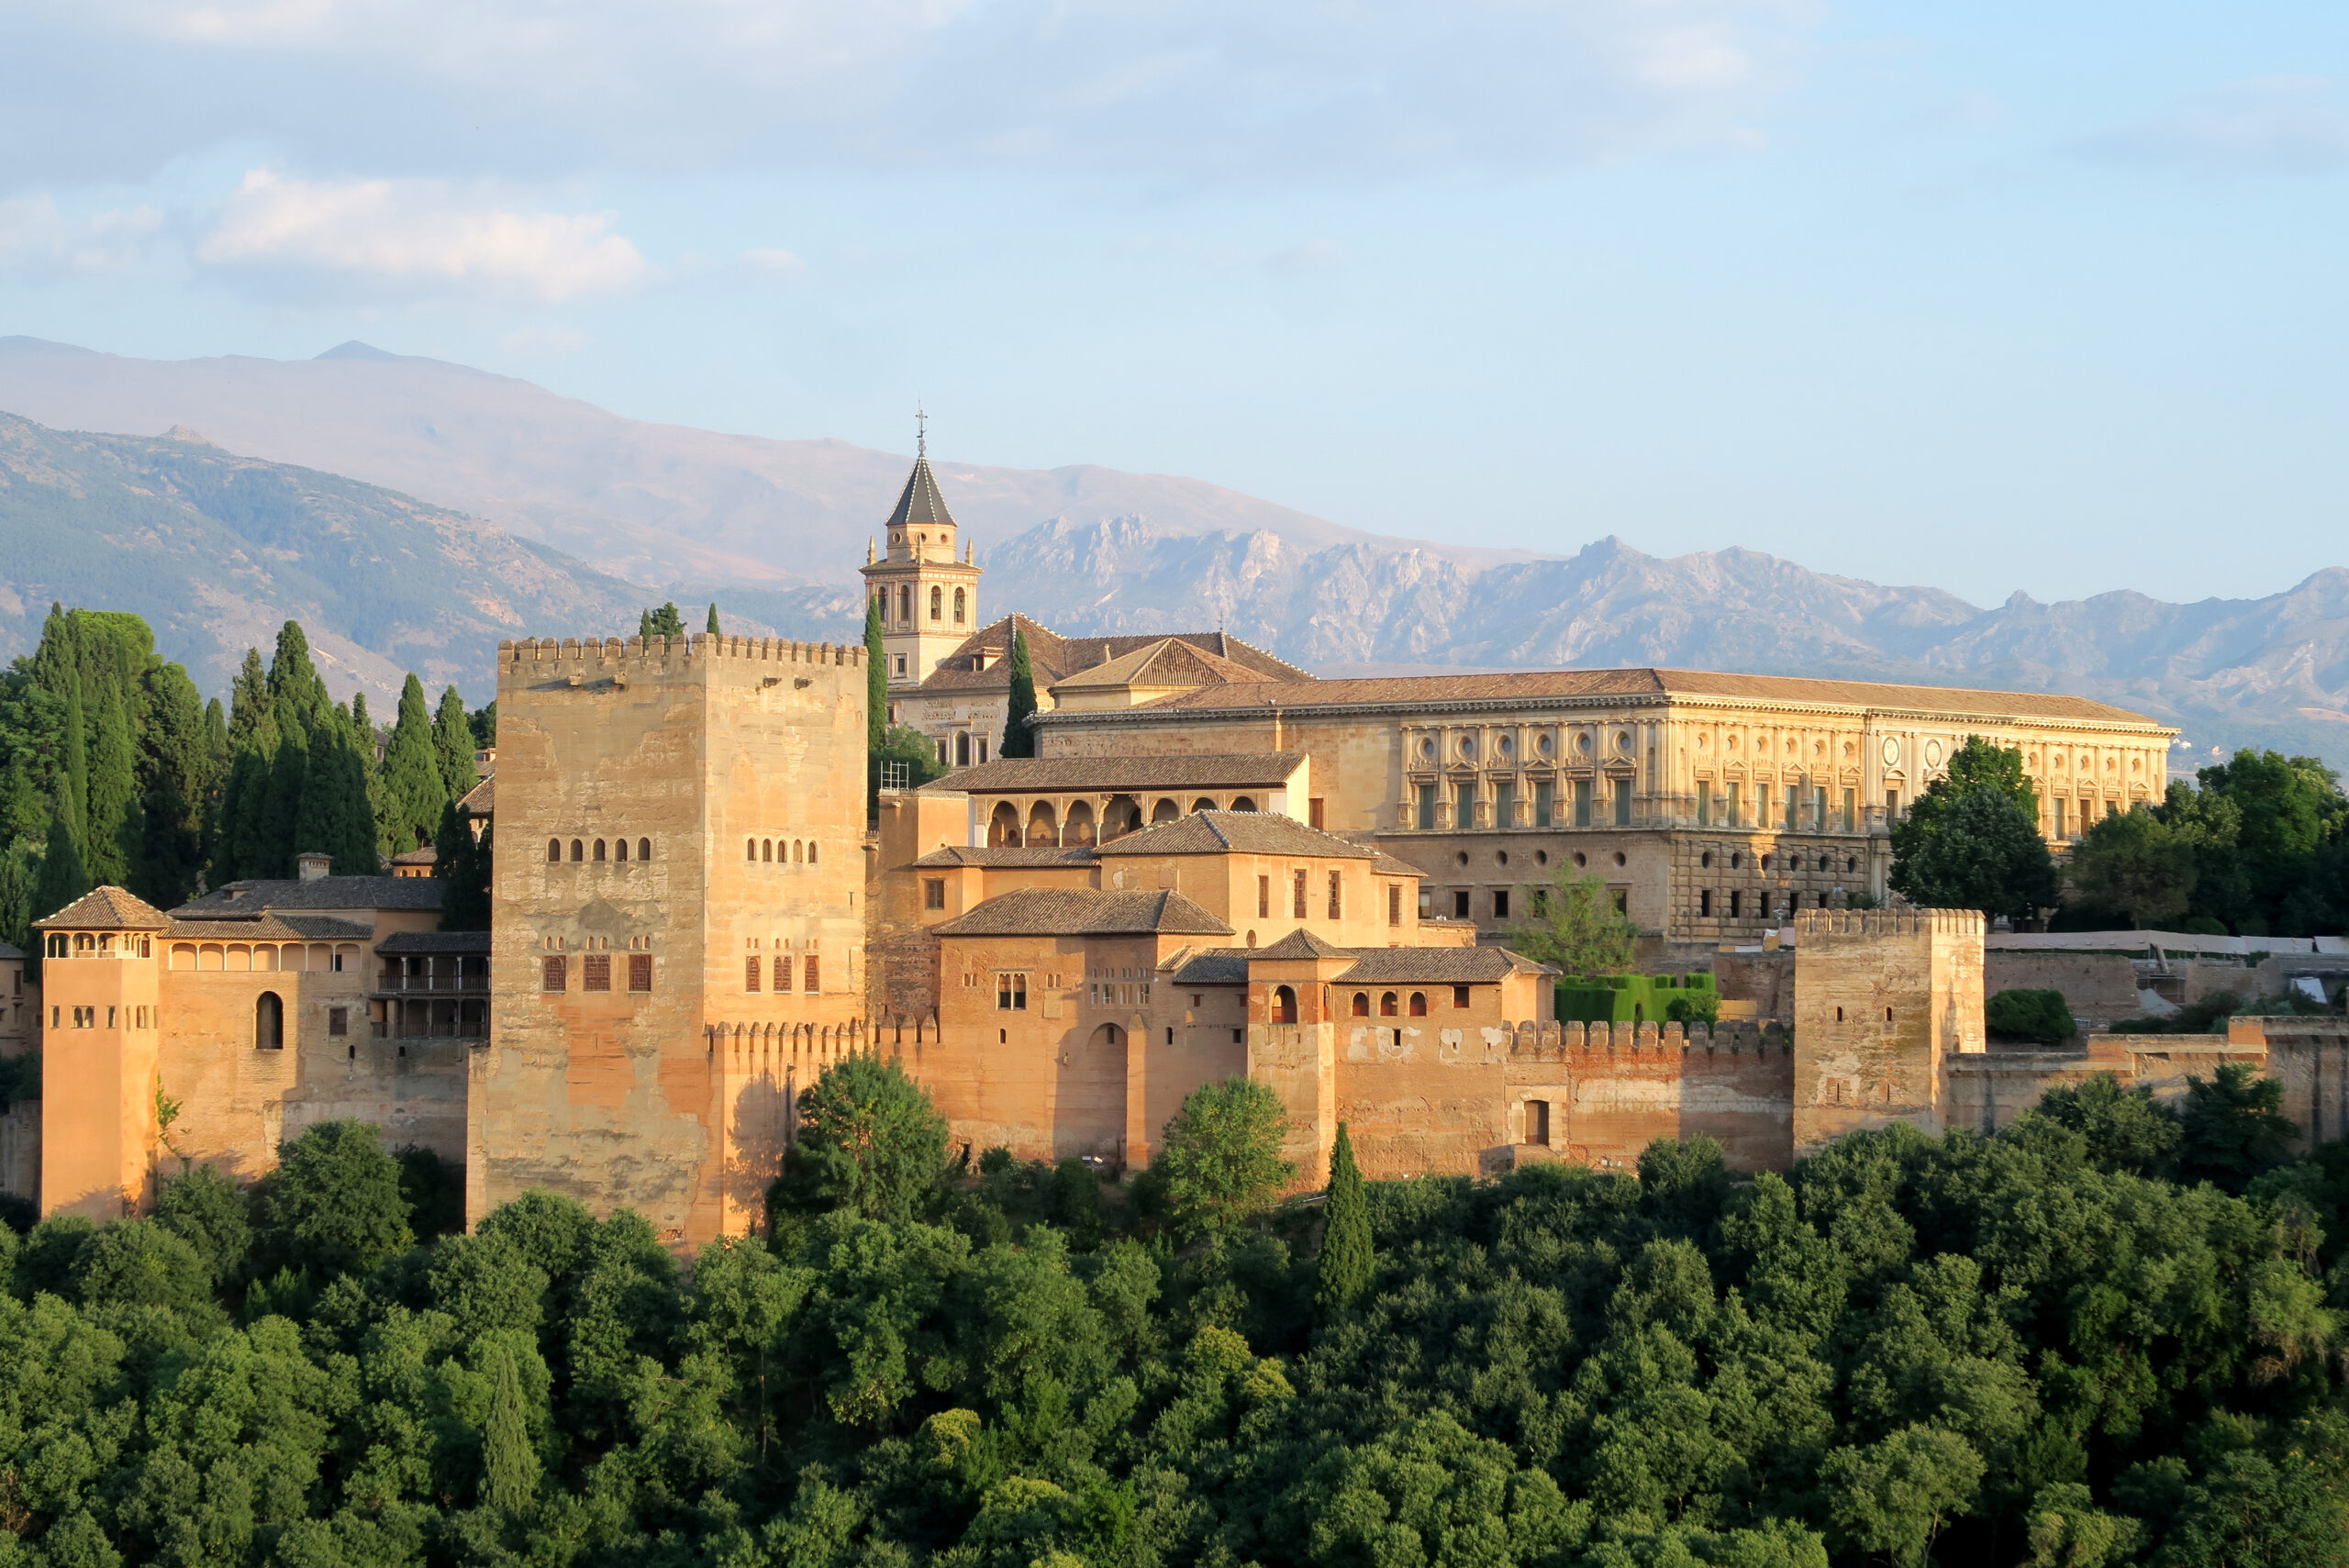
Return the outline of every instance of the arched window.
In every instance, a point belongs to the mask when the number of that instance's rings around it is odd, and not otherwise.
[[[1216,810],[1215,803],[1210,798],[1199,797],[1194,801],[1191,809],[1193,815]]]
[[[965,624],[966,606],[966,590],[958,587],[953,593],[953,624],[959,626]]]
[[[753,839],[746,839],[746,861],[754,862],[758,859],[757,847],[757,840]]]
[[[1019,847],[1022,841],[1019,812],[1015,805],[1008,801],[998,803],[991,814],[988,835],[989,847]]]
[[[614,845],[614,859],[619,862],[627,862],[629,859],[629,842],[624,839],[618,839]]]
[[[547,849],[547,861],[551,863],[560,862],[562,857],[562,847],[559,840],[551,839]]]
[[[600,839],[593,841],[593,860],[597,862],[604,862],[607,857],[606,841]]]
[[[1070,804],[1063,827],[1063,842],[1068,846],[1089,847],[1096,842],[1094,814],[1090,803],[1081,800]]]
[[[816,841],[809,840],[807,845],[807,862],[810,864],[818,863],[818,852]]]
[[[911,584],[901,584],[899,591],[899,620],[901,624],[910,625],[914,619],[913,600],[913,592]]]
[[[1258,809],[1252,797],[1243,795],[1234,798],[1230,808],[1235,812],[1243,812],[1253,813]]]
[[[1366,993],[1357,993],[1353,995],[1351,1006],[1351,1016],[1357,1018],[1366,1018],[1370,1016],[1370,1002]]]
[[[1408,1010],[1409,1016],[1417,1018],[1427,1016],[1427,1000],[1424,993],[1415,992],[1409,995]]]
[[[1295,993],[1292,988],[1283,985],[1275,988],[1273,997],[1273,1011],[1272,1021],[1276,1024],[1294,1024],[1297,1022],[1297,1006]]]
[[[1057,816],[1050,803],[1040,801],[1033,805],[1029,815],[1025,842],[1028,847],[1057,847],[1059,841]]]
[[[640,838],[638,842],[638,861],[642,862],[648,862],[651,858],[651,845],[649,838]]]
[[[284,1025],[282,1000],[274,992],[262,992],[256,1000],[255,1036],[256,1048],[262,1050],[282,1050]]]
[[[68,941],[64,933],[50,933],[48,939],[46,956],[61,959],[67,956]]]
[[[762,840],[761,844],[761,861],[768,862],[772,862],[774,859],[774,841],[770,840]]]
[[[956,734],[954,745],[954,762],[957,767],[969,766],[971,760],[971,735],[965,731]]]
[[[1095,1032],[1093,1039],[1094,1045],[1109,1048],[1117,1048],[1124,1043],[1124,1035],[1119,1026],[1114,1023],[1104,1023]]]
[[[1152,825],[1176,820],[1182,814],[1179,804],[1172,798],[1162,798],[1153,806],[1151,820]]]
[[[1390,991],[1382,994],[1379,1004],[1379,1016],[1390,1018],[1398,1016],[1398,996],[1397,993]]]
[[[575,839],[571,842],[570,851],[570,859],[573,863],[584,861],[584,845],[582,840]]]
[[[941,587],[934,585],[930,589],[930,617],[932,622],[941,622],[943,618],[943,591]]]

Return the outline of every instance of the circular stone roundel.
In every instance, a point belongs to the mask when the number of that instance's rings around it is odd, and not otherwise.
[[[1887,738],[1883,741],[1882,755],[1887,765],[1896,765],[1899,758],[1899,743],[1897,738]]]
[[[1942,761],[1943,750],[1942,742],[1938,740],[1931,740],[1926,742],[1924,753],[1926,764],[1930,767],[1937,767]]]

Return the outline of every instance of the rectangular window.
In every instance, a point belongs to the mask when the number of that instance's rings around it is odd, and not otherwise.
[[[1572,784],[1573,803],[1573,826],[1579,828],[1586,828],[1592,826],[1592,780],[1575,780]]]
[[[793,991],[793,966],[791,957],[785,953],[774,956],[771,973],[773,990],[779,995]]]
[[[1617,826],[1629,826],[1631,820],[1632,782],[1627,778],[1615,781],[1614,796],[1614,821]]]
[[[1549,1117],[1550,1107],[1548,1101],[1530,1100],[1525,1103],[1525,1143],[1531,1145],[1546,1146],[1550,1140]]]
[[[1257,879],[1257,914],[1259,917],[1269,918],[1270,896],[1269,893],[1270,878],[1268,874],[1260,874]]]
[[[567,984],[565,959],[560,956],[547,956],[542,959],[542,990],[551,993],[565,992]]]
[[[2060,840],[2066,837],[2066,824],[2065,801],[2060,797],[2052,800],[2054,836]]]
[[[1828,792],[1824,786],[1817,786],[1813,788],[1811,807],[1812,813],[1810,826],[1814,831],[1824,831],[1829,828],[1828,809]]]
[[[1732,919],[1742,918],[1742,893],[1733,889],[1729,895],[1728,907],[1729,917]]]
[[[1387,924],[1391,927],[1401,926],[1402,889],[1400,884],[1390,884],[1387,889]]]
[[[1296,870],[1292,877],[1292,899],[1293,917],[1303,918],[1307,916],[1308,895],[1308,873],[1303,870]]]
[[[1712,903],[1713,895],[1711,890],[1700,890],[1698,894],[1698,914],[1700,917],[1710,917],[1712,914]]]
[[[1618,914],[1628,915],[1628,888],[1620,887],[1609,890],[1615,909]]]
[[[1724,817],[1725,826],[1734,828],[1740,826],[1742,807],[1742,784],[1737,782],[1729,782],[1726,785],[1726,799]]]
[[[1455,1010],[1468,1008],[1470,1005],[1470,986],[1464,984],[1457,984],[1453,987],[1453,1005]]]
[[[1415,827],[1423,829],[1435,828],[1437,790],[1433,784],[1421,784],[1417,788],[1417,801],[1415,812]]]
[[[977,762],[982,764],[987,762],[989,740],[985,736],[980,736],[976,741],[977,752]]]
[[[106,1027],[112,1029],[117,1027],[117,1010],[115,1006],[109,1006],[107,1009]]]
[[[1842,830],[1847,833],[1857,832],[1856,790],[1847,789],[1842,792]]]
[[[923,883],[924,897],[924,909],[941,910],[945,907],[945,882],[943,878],[926,878]]]
[[[896,675],[902,678],[907,674],[907,656],[903,654],[895,655],[894,663],[894,672]]]
[[[611,988],[611,962],[609,954],[600,952],[583,955],[583,992],[608,992]]]
[[[1535,825],[1541,827],[1552,827],[1554,808],[1554,784],[1550,781],[1537,781],[1534,786],[1533,817]]]
[[[998,1010],[1025,1010],[1027,999],[1027,976],[1023,973],[1003,973],[997,974],[997,997],[996,1006]]]
[[[1492,895],[1492,914],[1495,920],[1507,920],[1510,914],[1510,895],[1508,890],[1495,890]]]
[[[948,751],[948,743],[945,738],[941,737],[936,740],[937,760],[941,767],[947,766],[949,762]]]
[[[650,992],[652,988],[652,960],[651,954],[640,952],[629,955],[629,990],[632,992]]]
[[[1332,872],[1328,874],[1328,918],[1334,921],[1341,918],[1342,910],[1341,898],[1341,876],[1340,873]]]
[[[745,989],[749,994],[762,991],[763,962],[755,954],[745,959]]]
[[[1514,809],[1516,795],[1516,784],[1512,782],[1501,782],[1495,785],[1494,812],[1494,826],[1507,828],[1514,825]]]
[[[1323,829],[1325,826],[1325,801],[1323,797],[1309,797],[1308,802],[1308,826],[1317,829]]]
[[[1453,892],[1453,917],[1464,919],[1470,917],[1470,902],[1471,895],[1468,890],[1461,889]]]
[[[1696,820],[1699,828],[1709,825],[1711,815],[1710,806],[1711,796],[1711,786],[1709,781],[1699,781],[1696,787]]]
[[[1765,890],[1757,893],[1757,918],[1765,923],[1771,918],[1772,896],[1769,891]]]
[[[803,967],[802,988],[805,993],[815,994],[820,990],[819,976],[819,956],[812,953],[806,957]],[[1025,1006],[1024,980],[1023,975],[1020,1006]]]
[[[346,1037],[349,1033],[349,1009],[345,1007],[332,1007],[328,1010],[328,1034],[331,1037]]]
[[[1888,788],[1885,794],[1885,808],[1887,823],[1898,817],[1899,811],[1899,791],[1896,788]]]
[[[1454,827],[1462,828],[1473,828],[1475,824],[1475,799],[1476,786],[1473,780],[1458,781],[1455,785]]]

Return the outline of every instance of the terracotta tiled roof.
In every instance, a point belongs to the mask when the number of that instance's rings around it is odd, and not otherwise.
[[[1277,786],[1288,781],[1306,762],[1304,752],[1284,751],[997,760],[954,770],[924,788],[981,794],[1042,792],[1112,792]]]
[[[1254,952],[1254,949],[1203,949],[1188,958],[1174,974],[1171,983],[1176,984],[1243,984],[1248,979],[1248,963]]]
[[[223,914],[236,915],[256,910],[273,911],[349,908],[435,910],[441,908],[444,884],[439,878],[379,876],[330,876],[306,881],[295,879],[259,879],[233,881],[171,912],[176,918],[199,919]]]
[[[1491,983],[1519,973],[1559,973],[1559,970],[1537,963],[1505,948],[1482,946],[1471,948],[1445,947],[1358,950],[1358,962],[1336,978],[1335,984],[1386,984]]]
[[[1256,951],[1255,956],[1263,959],[1283,961],[1297,961],[1343,958],[1349,956],[1347,950],[1341,949],[1300,927],[1280,940]]]
[[[432,845],[422,845],[417,849],[391,857],[388,863],[395,865],[436,865],[438,861],[437,846]]]
[[[1375,851],[1278,814],[1243,812],[1203,812],[1145,828],[1103,844],[1096,851],[1100,856],[1257,853],[1312,858],[1375,861]]]
[[[914,863],[918,868],[939,868],[961,866],[1000,867],[1084,866],[1095,862],[1095,851],[1086,847],[1004,847],[945,846],[919,857]]]
[[[1271,680],[1275,677],[1171,636],[1100,663],[1076,672],[1053,684],[1053,691],[1133,686],[1197,686]]]
[[[56,913],[32,922],[34,929],[162,930],[172,924],[170,917],[123,888],[112,884],[99,886]]]
[[[494,815],[495,774],[494,770],[459,799],[457,804],[462,813],[475,817],[489,817]]]
[[[490,951],[491,933],[484,931],[446,932],[445,931],[394,933],[376,944],[373,951],[384,956],[427,955],[485,955]]]
[[[1375,856],[1373,870],[1377,874],[1423,878],[1428,874],[1420,868],[1382,851]]]
[[[1063,723],[1138,713],[1202,713],[1331,707],[1372,708],[1484,701],[1529,703],[1583,698],[1720,699],[1744,702],[1921,712],[1982,719],[2073,720],[2155,726],[2155,719],[2087,698],[2051,694],[1644,668],[1282,682],[1277,680],[1203,688],[1156,700],[1138,709],[1109,710],[1109,714],[1052,712],[1038,716],[1042,723]]]
[[[256,912],[246,915],[194,919],[172,918],[164,933],[168,940],[214,942],[235,941],[362,941],[373,936],[370,926],[329,917]]]
[[[1110,892],[1089,889],[1019,889],[985,900],[963,915],[933,928],[940,935],[1048,935],[1060,936],[1130,934],[1231,935],[1233,929],[1195,902],[1176,892]]]
[[[1075,674],[1171,639],[1275,682],[1290,683],[1311,681],[1310,673],[1222,631],[1102,637],[1065,637],[1023,616],[1012,615],[973,632],[918,688],[926,691],[1008,689],[1011,629],[1016,622],[1028,645],[1032,673],[1039,689],[1046,689]],[[972,667],[982,651],[988,656],[986,669]]]

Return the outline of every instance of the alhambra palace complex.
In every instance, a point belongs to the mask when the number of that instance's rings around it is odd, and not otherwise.
[[[440,884],[426,876],[335,877],[315,858],[295,881],[231,884],[170,912],[108,887],[42,919],[39,985],[0,949],[0,1051],[41,1048],[43,1096],[0,1119],[0,1181],[51,1211],[108,1218],[144,1204],[184,1159],[257,1176],[306,1126],[355,1117],[462,1165],[471,1219],[534,1187],[640,1211],[678,1245],[753,1227],[807,1082],[851,1052],[895,1059],[929,1089],[960,1145],[1139,1168],[1191,1088],[1243,1073],[1282,1095],[1301,1181],[1318,1184],[1341,1121],[1370,1176],[1490,1173],[1532,1159],[1628,1167],[1654,1137],[1711,1134],[1742,1169],[1780,1167],[1843,1131],[1894,1121],[1989,1129],[2057,1084],[2105,1071],[2167,1095],[2232,1057],[2284,1078],[2288,1112],[2311,1138],[2349,1132],[2349,1036],[2325,1020],[2237,1019],[2229,1037],[2088,1035],[2086,1051],[2011,1051],[1985,1041],[1985,985],[2058,985],[2088,1020],[2138,1014],[2141,989],[2244,989],[2243,960],[2075,950],[1987,935],[1973,912],[1846,908],[1850,893],[1885,894],[1889,823],[1969,734],[2022,750],[2054,841],[2164,790],[2172,729],[2076,697],[1643,669],[1322,681],[1219,632],[1076,639],[1018,617],[979,623],[980,570],[921,458],[863,571],[885,621],[890,718],[932,736],[950,773],[866,809],[867,679],[863,648],[729,637],[528,639],[499,647],[495,771],[465,804],[497,828],[492,932],[439,932]],[[1644,933],[1647,969],[1712,969],[1727,1003],[1719,1026],[1557,1023],[1553,972],[1501,945],[1521,898],[1567,863],[1599,875]],[[1015,625],[1030,647],[1040,703],[1034,759],[999,760]]]

